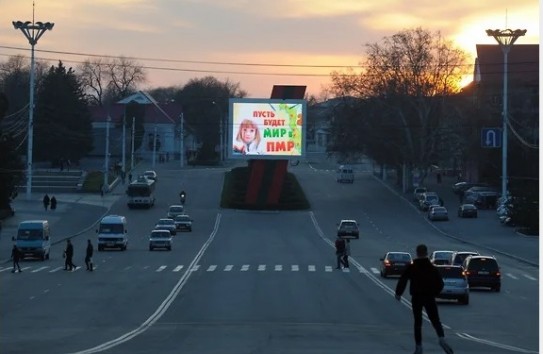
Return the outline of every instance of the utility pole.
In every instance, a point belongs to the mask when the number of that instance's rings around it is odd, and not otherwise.
[[[52,30],[54,23],[46,22],[47,23],[38,22],[34,23],[34,7],[33,10],[33,22],[27,21],[23,23],[22,21],[11,21],[15,29],[20,29],[28,40],[31,46],[31,57],[30,80],[29,105],[28,135],[27,146],[27,158],[26,165],[27,163],[26,184],[26,199],[31,201],[32,173],[32,165],[33,159],[32,155],[33,149],[33,123],[35,80],[35,61],[34,48],[40,37],[44,34],[46,30]]]
[[[110,116],[108,115],[106,122],[106,135],[105,156],[105,163],[104,176],[103,187],[105,190],[101,191],[104,192],[108,190],[109,182],[108,184],[109,164],[109,127],[111,120]]]
[[[152,167],[155,168],[156,159],[156,155],[157,137],[157,128],[155,125],[154,130],[153,147],[152,163]]]
[[[183,112],[181,112],[180,119],[180,167],[184,167],[184,117]]]
[[[123,116],[122,137],[122,163],[121,176],[126,176],[125,175],[126,171],[126,123],[126,108],[125,106],[125,111]],[[122,178],[124,182],[124,177],[122,177]]]
[[[135,117],[133,117],[132,122],[132,127],[131,138],[132,136],[131,143],[131,172],[134,168],[134,147],[135,141],[134,143],[135,133]]]
[[[515,42],[520,36],[524,36],[528,30],[519,30],[521,29],[513,30],[509,29],[503,30],[489,30],[486,31],[488,36],[494,37],[502,49],[504,61],[503,70],[503,90],[502,135],[502,190],[501,194],[502,198],[508,198],[508,192],[507,188],[508,182],[507,161],[508,147],[508,91],[508,53]]]

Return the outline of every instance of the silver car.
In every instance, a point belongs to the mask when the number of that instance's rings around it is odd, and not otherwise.
[[[449,220],[447,208],[440,206],[434,206],[429,209],[428,214],[428,219],[432,221],[441,220]]]
[[[444,283],[444,287],[441,292],[437,297],[443,299],[453,299],[458,300],[458,302],[465,305],[469,305],[469,287],[467,278],[461,266],[445,265],[436,265],[436,267],[439,271],[442,277]]]
[[[174,219],[168,218],[160,218],[156,225],[154,229],[157,230],[168,230],[172,235],[176,235],[176,231],[177,229],[175,224]]]
[[[172,246],[172,237],[171,233],[167,230],[152,230],[149,240],[149,250],[152,251],[157,248],[164,248],[171,252]]]

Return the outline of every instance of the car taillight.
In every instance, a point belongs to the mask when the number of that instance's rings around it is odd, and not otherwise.
[[[498,277],[502,276],[500,275],[502,274],[498,271],[494,273],[496,274],[495,275]]]
[[[465,271],[462,272],[464,276],[469,276],[470,272],[468,271],[463,270]]]

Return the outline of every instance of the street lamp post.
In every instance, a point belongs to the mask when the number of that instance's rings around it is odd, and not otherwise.
[[[183,112],[181,112],[180,117],[180,167],[184,167],[184,116]]]
[[[52,30],[54,23],[46,22],[47,23],[38,22],[34,23],[29,21],[24,22],[20,21],[13,21],[12,23],[15,29],[20,29],[28,40],[31,46],[31,57],[30,80],[29,115],[27,149],[27,168],[26,199],[31,200],[32,172],[32,161],[33,139],[33,124],[34,102],[34,66],[35,62],[34,51],[34,47],[37,43],[40,37],[44,34],[46,30]]]
[[[212,100],[212,104],[218,108],[219,114],[219,144],[220,160],[221,164],[224,160],[224,156],[223,135],[223,117],[222,110],[220,106],[217,102],[213,101]]]
[[[527,30],[519,30],[521,29],[513,30],[509,29],[503,30],[490,30],[486,30],[487,35],[494,37],[499,44],[502,50],[504,58],[503,75],[503,89],[502,136],[502,198],[507,198],[507,186],[508,182],[507,169],[507,159],[508,115],[508,54],[511,48],[517,39],[526,34]]]

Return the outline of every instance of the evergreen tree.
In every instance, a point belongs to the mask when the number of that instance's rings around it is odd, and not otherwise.
[[[0,92],[0,176],[0,211],[7,209],[10,209],[10,202],[16,194],[17,190],[16,186],[22,182],[23,178],[23,170],[24,166],[18,153],[16,144],[12,136],[3,132],[4,123],[3,119],[8,109],[8,100],[6,96],[3,92]]]
[[[38,89],[34,123],[35,145],[34,154],[36,161],[50,161],[54,163],[63,159],[76,162],[89,153],[93,147],[92,129],[90,113],[81,84],[71,68],[67,69],[60,61],[57,67],[51,67]]]

